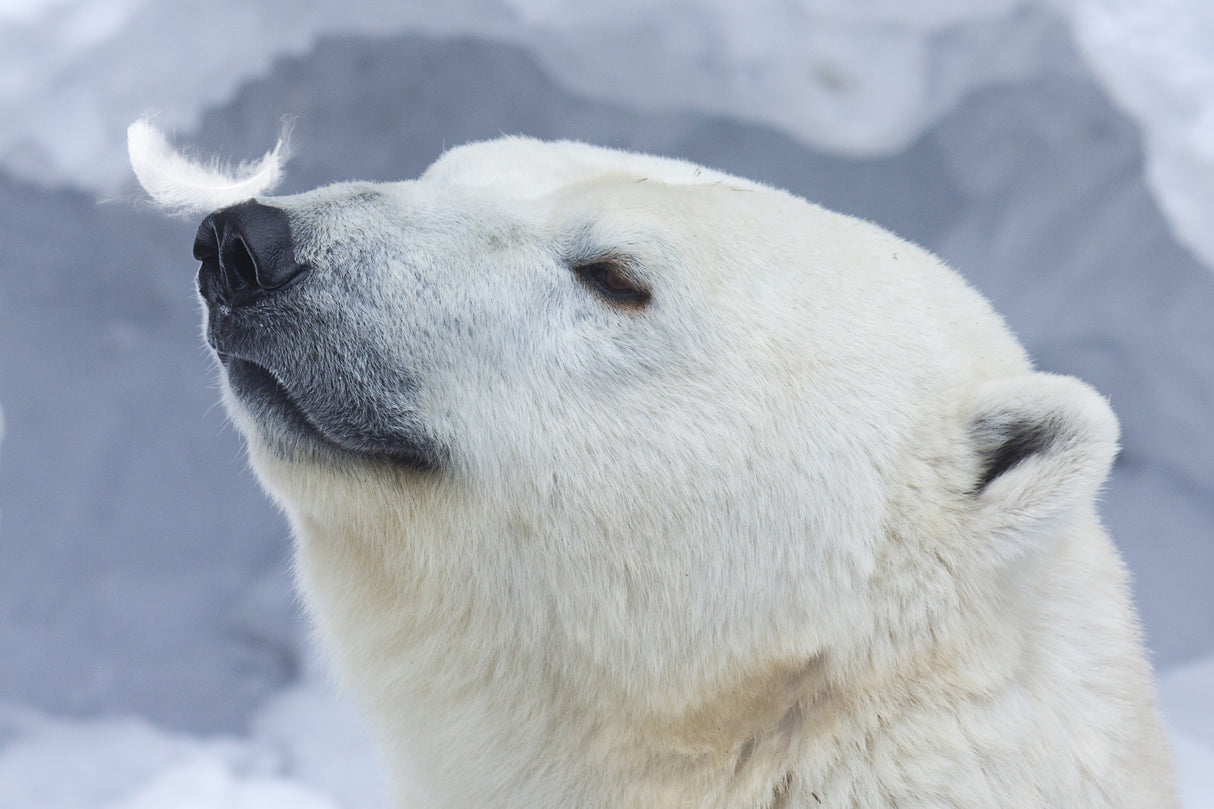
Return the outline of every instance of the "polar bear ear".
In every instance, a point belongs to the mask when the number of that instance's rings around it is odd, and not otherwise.
[[[976,535],[990,538],[997,553],[1017,555],[1065,529],[1071,519],[1091,504],[1110,470],[1118,448],[1119,426],[1106,400],[1087,385],[1072,377],[1034,372],[1025,376],[988,382],[980,388],[970,420],[970,436],[977,461],[975,483],[969,494],[973,500]]]

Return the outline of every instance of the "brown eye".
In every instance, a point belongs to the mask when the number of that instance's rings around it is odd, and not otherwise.
[[[619,265],[609,261],[601,261],[575,266],[574,271],[582,281],[611,303],[635,306],[643,306],[650,300],[651,294],[649,289],[630,278]]]

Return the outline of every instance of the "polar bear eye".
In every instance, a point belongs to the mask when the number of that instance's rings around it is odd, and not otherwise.
[[[618,264],[610,261],[597,261],[575,266],[574,271],[581,281],[611,303],[640,307],[648,303],[651,297],[650,290],[630,277]]]

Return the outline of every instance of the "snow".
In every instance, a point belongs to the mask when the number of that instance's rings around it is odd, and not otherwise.
[[[1214,7],[1203,0],[1172,0],[1145,4],[1129,0],[866,0],[767,0],[656,4],[646,2],[578,3],[559,0],[465,0],[442,4],[364,0],[315,5],[302,15],[289,0],[267,0],[254,4],[230,0],[110,0],[106,3],[21,1],[0,14],[0,164],[19,177],[83,186],[105,195],[117,192],[126,176],[120,156],[125,125],[151,108],[162,113],[161,128],[193,128],[202,110],[229,97],[242,81],[265,73],[276,57],[304,52],[322,35],[342,32],[381,35],[404,31],[480,36],[523,45],[563,84],[590,96],[646,109],[683,109],[721,113],[782,128],[815,148],[856,155],[890,154],[901,149],[977,89],[1032,79],[1066,58],[1053,43],[1055,21],[1064,20],[1097,78],[1144,130],[1150,185],[1182,241],[1214,268],[1214,230],[1205,225],[1214,206],[1214,19]],[[172,71],[136,67],[172,65]]]
[[[1146,174],[1150,185],[1179,238],[1210,266],[1214,266],[1214,229],[1211,225],[1214,208],[1214,4],[1197,0],[1076,0],[1072,17],[1074,34],[1087,60],[1112,97],[1142,128],[1147,158]]]
[[[1161,707],[1171,726],[1180,773],[1180,782],[1184,804],[1189,809],[1208,809],[1214,806],[1214,656],[1166,671],[1160,683]]]
[[[1179,788],[1182,805],[1186,809],[1210,809],[1214,807],[1214,776],[1214,747],[1208,741],[1204,743],[1182,733],[1176,733],[1173,742],[1177,763]]]
[[[82,721],[48,717],[17,707],[0,707],[0,806],[16,809],[299,809],[375,809],[385,804],[373,755],[353,714],[320,685],[297,685],[271,700],[254,719],[254,731],[245,737],[225,736],[198,737],[166,730],[134,717]]]
[[[1130,568],[1175,739],[1188,809],[1214,808],[1214,429],[1214,307],[1213,50],[1214,7],[1200,0],[923,0],[567,3],[560,0],[457,0],[444,4],[355,0],[300,9],[294,1],[10,0],[0,3],[0,393],[8,428],[0,455],[0,702],[0,807],[383,806],[377,770],[357,721],[315,673],[290,587],[287,530],[244,467],[241,444],[218,410],[192,292],[191,222],[166,221],[137,206],[124,150],[125,126],[150,109],[177,140],[240,161],[272,147],[284,114],[295,115],[298,154],[287,168],[286,192],[346,178],[396,179],[415,175],[447,145],[506,132],[581,139],[685,157],[787,188],[830,207],[872,219],[938,252],[994,301],[1044,369],[1079,374],[1109,396],[1122,421],[1125,446],[1105,495],[1104,514]]]
[[[235,775],[217,758],[201,755],[160,775],[150,783],[125,799],[109,804],[108,809],[162,809],[167,806],[179,809],[336,809],[336,805],[312,791],[297,785],[283,778],[262,776],[242,777]]]

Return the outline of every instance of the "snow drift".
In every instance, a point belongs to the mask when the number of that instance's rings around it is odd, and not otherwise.
[[[657,5],[638,0],[610,3],[572,3],[555,0],[458,0],[444,4],[363,0],[311,7],[302,15],[290,0],[189,0],[173,4],[144,0],[27,0],[0,12],[0,134],[0,164],[18,176],[40,183],[72,184],[109,196],[121,189],[127,174],[120,156],[125,126],[147,108],[162,110],[164,128],[192,127],[205,107],[228,98],[239,84],[266,71],[276,57],[305,51],[322,34],[359,33],[378,36],[403,31],[481,37],[525,46],[562,84],[593,97],[641,108],[711,111],[779,127],[817,148],[858,156],[896,153],[978,88],[1029,80],[1074,59],[1058,32],[1066,30],[1105,89],[1136,120],[1144,135],[1149,181],[1181,240],[1214,268],[1214,230],[1207,227],[1214,204],[1214,9],[1205,0],[1170,0],[1148,4],[1110,0],[880,0],[858,4],[845,0],[760,0],[742,5],[728,0]],[[199,20],[224,20],[221,31]],[[151,69],[131,70],[132,58]]]

